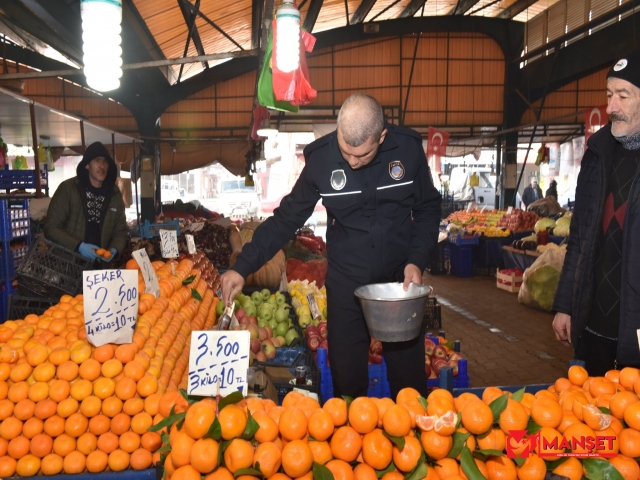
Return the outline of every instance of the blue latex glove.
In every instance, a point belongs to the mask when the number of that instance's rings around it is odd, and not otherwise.
[[[93,251],[99,249],[99,247],[95,245],[86,243],[84,243],[84,242],[79,245],[78,251],[81,255],[92,260],[99,258],[97,254]]]
[[[113,248],[112,248],[108,251],[110,251],[112,255],[110,259],[106,260],[108,259],[101,258],[104,262],[108,263],[112,261],[115,257],[117,254],[117,249]]]

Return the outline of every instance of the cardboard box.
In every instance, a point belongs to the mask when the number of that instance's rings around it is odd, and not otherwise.
[[[518,293],[523,281],[523,275],[517,275],[513,272],[507,273],[502,273],[498,268],[496,276],[496,286],[500,289],[504,290],[511,293]]]

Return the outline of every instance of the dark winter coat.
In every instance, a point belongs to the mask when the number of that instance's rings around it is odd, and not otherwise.
[[[594,281],[594,259],[598,234],[601,228],[606,195],[610,176],[611,157],[617,142],[611,134],[611,126],[607,125],[590,138],[582,161],[576,189],[576,200],[571,223],[567,251],[553,307],[554,311],[571,315],[571,338],[573,346],[577,345],[588,320],[595,290]],[[640,184],[638,174],[635,178],[630,190],[625,219],[622,255],[622,272],[620,296],[620,315],[617,352],[617,363],[624,365],[640,365],[640,354],[636,330],[640,327],[640,247],[637,240],[640,236]]]
[[[522,201],[527,207],[536,201],[543,198],[542,191],[538,185],[536,189],[538,196],[539,197],[535,198],[534,190],[532,186],[528,185],[524,190],[522,198]]]
[[[91,159],[86,156],[77,168],[77,176],[61,183],[52,197],[45,221],[44,232],[46,238],[71,250],[77,251],[80,243],[85,242],[86,234],[87,203],[85,186],[89,181],[86,166]],[[125,207],[121,192],[115,184],[117,173],[117,166],[111,157],[100,152],[99,156],[105,156],[109,162],[109,169],[104,184],[106,191],[101,218],[100,247],[108,250],[114,247],[120,254],[124,249],[128,241],[128,232],[125,213]]]

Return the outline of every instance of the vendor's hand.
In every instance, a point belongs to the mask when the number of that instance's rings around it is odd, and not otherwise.
[[[403,286],[405,291],[409,291],[408,290],[410,283],[413,283],[418,285],[422,284],[422,273],[416,265],[412,264],[407,264],[404,270],[404,284]]]
[[[555,316],[552,324],[555,334],[557,340],[560,341],[567,346],[571,346],[571,316],[561,313],[557,313]]]
[[[91,260],[95,260],[99,258],[95,251],[100,248],[95,245],[82,242],[78,248],[78,252],[83,256]]]
[[[102,260],[107,263],[111,262],[116,256],[118,252],[117,253],[117,249],[113,248],[110,249],[111,256],[109,259],[105,259],[103,256]]]
[[[229,270],[221,276],[222,298],[226,305],[231,304],[236,295],[240,293],[245,283],[244,279],[237,271]]]

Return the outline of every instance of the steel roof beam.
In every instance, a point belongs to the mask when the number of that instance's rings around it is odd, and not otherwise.
[[[459,0],[455,8],[451,13],[451,15],[463,15],[474,7],[480,0]]]
[[[204,49],[202,44],[196,24],[196,20],[200,5],[200,0],[196,0],[195,6],[195,10],[190,12],[187,9],[184,4],[185,0],[177,0],[186,25],[189,30],[186,42],[183,56],[187,57],[190,42],[192,38],[198,55],[205,55]],[[181,65],[177,81],[180,82],[183,71],[184,65]],[[202,62],[203,68],[208,69],[209,67],[207,62]]]
[[[400,13],[397,18],[413,17],[417,12],[426,2],[426,0],[412,0]]]
[[[245,49],[214,22],[210,19],[204,14],[194,7],[195,6],[186,0],[178,0],[193,13],[195,12],[199,16],[207,23],[219,32],[232,43],[241,50]]]
[[[323,0],[311,0],[305,19],[303,23],[303,28],[305,28],[308,32],[312,32],[323,4]]]
[[[264,5],[264,0],[252,0],[252,21],[251,28],[252,26],[251,34],[252,32],[251,41],[251,48],[256,49],[260,47],[260,42],[262,27],[262,21]]]
[[[539,0],[517,0],[516,2],[499,13],[495,18],[504,19],[510,20],[537,2]]]
[[[352,25],[364,22],[367,16],[375,4],[377,0],[362,0],[356,11],[352,16],[350,20],[350,24]]]

